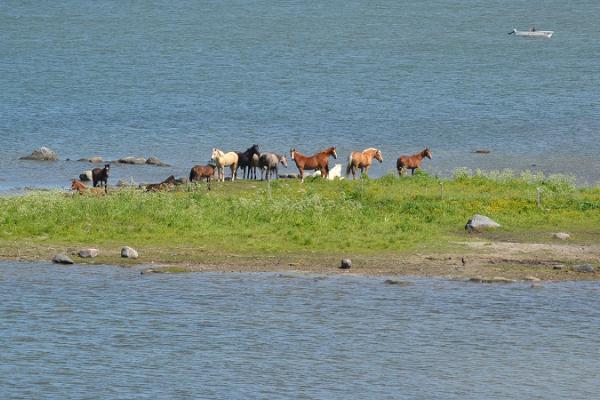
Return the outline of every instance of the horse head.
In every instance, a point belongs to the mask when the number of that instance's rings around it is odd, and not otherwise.
[[[106,171],[106,175],[107,177],[110,169],[110,164],[105,164],[104,169],[105,173]]]
[[[279,158],[279,162],[287,168],[288,166],[288,162],[286,157],[284,156],[286,155],[279,155],[278,158]]]
[[[326,152],[334,157],[334,159],[338,159],[337,158],[336,148],[333,146],[326,150]]]
[[[383,157],[381,151],[378,149],[377,149],[374,155],[374,158],[378,160],[381,164],[383,161]]]
[[[432,159],[432,153],[429,148],[430,147],[426,147],[424,151],[423,152],[423,156],[428,157],[426,158]]]
[[[217,160],[215,159],[223,154],[219,149],[213,147],[211,155],[211,160]]]
[[[256,154],[257,155],[261,154],[260,153],[259,149],[259,145],[257,144],[253,144],[248,150],[250,155],[252,156]]]
[[[291,159],[294,160],[295,160],[295,156],[296,150],[297,149],[293,148],[290,151]]]

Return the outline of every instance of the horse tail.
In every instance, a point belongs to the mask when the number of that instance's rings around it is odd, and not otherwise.
[[[352,153],[350,153],[350,155],[348,157],[348,161],[346,171],[346,175],[347,177],[350,173],[352,168]]]
[[[193,167],[190,172],[189,179],[190,182],[192,182],[195,176]]]

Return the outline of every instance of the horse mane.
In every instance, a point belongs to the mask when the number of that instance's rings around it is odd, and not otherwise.
[[[371,147],[369,148],[368,148],[362,151],[364,152],[361,153],[365,153],[369,151],[378,151],[378,149],[376,148]]]

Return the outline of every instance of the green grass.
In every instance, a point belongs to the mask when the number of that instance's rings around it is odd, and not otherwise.
[[[303,184],[295,180],[279,180],[271,183],[246,181],[215,183],[209,192],[204,185],[191,186],[175,192],[148,193],[137,190],[112,191],[109,196],[73,195],[57,192],[32,193],[21,196],[0,198],[0,246],[22,241],[38,244],[115,246],[125,244],[146,248],[166,248],[187,247],[213,253],[252,255],[299,253],[331,254],[344,253],[358,254],[397,253],[421,250],[444,250],[451,242],[465,240],[464,224],[475,212],[486,215],[504,225],[490,237],[502,240],[537,241],[548,240],[550,232],[565,231],[582,243],[597,241],[600,235],[600,187],[576,188],[568,178],[526,174],[517,177],[508,172],[483,174],[458,171],[453,179],[440,179],[421,174],[401,179],[393,176],[372,179],[334,181],[308,180]],[[538,207],[536,199],[538,188],[542,188],[542,208]]]

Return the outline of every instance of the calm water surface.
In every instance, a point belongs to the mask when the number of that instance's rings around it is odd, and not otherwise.
[[[20,264],[0,261],[0,398],[13,399],[50,398],[56,399],[139,398],[261,398],[382,399],[386,398],[491,399],[537,398],[550,399],[594,399],[600,389],[597,378],[600,373],[600,341],[597,330],[600,325],[600,288],[596,282],[545,283],[542,289],[531,289],[525,284],[494,286],[435,280],[415,280],[411,287],[383,285],[384,278],[299,276],[264,273],[153,275],[140,275],[138,270],[105,266],[61,267],[48,264]]]
[[[594,0],[546,1],[541,5],[532,1],[490,2],[436,0],[432,1],[300,1],[284,2],[213,1],[131,2],[58,0],[50,2],[5,0],[0,3],[0,136],[0,189],[31,186],[66,187],[68,180],[90,166],[75,162],[54,163],[47,171],[35,163],[16,160],[42,144],[54,148],[63,160],[98,155],[110,160],[129,155],[155,156],[175,166],[169,169],[113,167],[113,180],[157,181],[172,173],[186,176],[192,164],[207,162],[212,147],[241,151],[256,142],[265,150],[287,153],[292,145],[309,154],[335,143],[342,159],[352,150],[373,146],[383,149],[385,164],[372,169],[375,176],[392,169],[398,154],[411,154],[429,144],[435,159],[425,165],[429,172],[447,174],[459,166],[488,169],[509,168],[572,174],[592,184],[600,180],[600,100],[600,3]],[[513,28],[526,29],[531,25],[557,31],[551,40],[529,40],[506,35]],[[485,157],[470,152],[481,147],[493,152]]]

